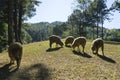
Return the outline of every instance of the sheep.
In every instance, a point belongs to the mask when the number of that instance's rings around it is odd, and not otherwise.
[[[95,50],[96,52],[97,55],[98,53],[98,51],[101,46],[102,53],[104,56],[104,41],[100,38],[96,38],[98,39],[93,40],[91,48],[93,55]]]
[[[68,36],[65,41],[65,46],[68,46],[68,44],[72,44],[74,40],[74,37],[72,36]]]
[[[17,66],[17,70],[19,67],[21,62],[22,54],[23,47],[22,46],[19,42],[13,42],[13,44],[12,42],[8,48],[8,53],[10,60],[10,64],[14,64],[15,59],[16,60]]]
[[[50,41],[49,45],[51,49],[53,43],[56,43],[56,47],[58,44],[62,47],[63,47],[63,43],[60,38],[59,36],[53,35],[49,37],[49,43]]]
[[[75,47],[78,47],[79,49],[80,44],[83,48],[83,53],[84,51],[84,50],[86,43],[86,38],[84,37],[79,37],[75,39],[72,44],[72,48],[75,49]]]

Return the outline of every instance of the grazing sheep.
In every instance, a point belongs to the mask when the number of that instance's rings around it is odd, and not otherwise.
[[[11,44],[10,45],[8,48],[8,54],[10,58],[10,64],[14,64],[15,59],[16,60],[17,66],[18,69],[19,67],[21,62],[22,54],[22,45],[20,43],[16,42],[15,42]]]
[[[96,38],[98,39],[95,39],[92,43],[91,49],[94,54],[94,52],[95,50],[97,55],[98,53],[98,51],[101,46],[102,53],[104,56],[104,41],[100,38]]]
[[[65,41],[65,46],[68,46],[68,44],[72,44],[74,40],[74,37],[72,36],[68,36]]]
[[[86,43],[86,38],[84,37],[79,37],[75,39],[72,44],[72,48],[75,49],[75,47],[78,47],[79,49],[80,44],[83,48],[83,53],[84,51],[84,50]]]
[[[56,43],[56,47],[58,44],[62,47],[63,47],[63,43],[60,38],[59,36],[53,35],[49,37],[50,44],[49,45],[51,49],[53,43]]]

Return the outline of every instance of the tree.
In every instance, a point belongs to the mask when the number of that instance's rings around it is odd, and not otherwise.
[[[113,4],[112,5],[111,9],[114,10],[114,9],[120,12],[120,1],[119,0],[115,0]]]
[[[21,33],[22,25],[23,21],[30,17],[34,16],[35,14],[36,9],[35,6],[38,6],[40,2],[41,1],[35,0],[23,0],[25,1],[21,0],[0,0],[0,15],[1,13],[0,18],[0,23],[2,20],[3,24],[4,22],[8,23],[8,44],[9,44],[15,40],[15,41],[20,42],[22,43],[21,38]]]
[[[62,29],[61,31],[60,26],[56,25],[53,29],[53,33],[54,35],[58,35],[61,36],[62,34]]]
[[[13,41],[13,5],[14,1],[12,0],[8,0],[9,5],[8,6],[9,10],[8,8],[8,16],[9,14],[8,19],[8,44],[10,45]]]
[[[95,30],[93,29],[97,29],[96,34],[97,34],[97,38],[99,37],[99,33],[100,29],[99,31],[100,27],[99,27],[101,23],[102,27],[102,30],[101,28],[102,35],[100,35],[103,39],[103,31],[104,27],[103,29],[104,20],[107,20],[105,19],[109,20],[109,16],[108,16],[110,13],[110,9],[107,9],[106,2],[106,0],[75,0],[77,1],[77,5],[76,10],[75,8],[72,14],[68,20],[70,21],[71,19],[72,21],[73,17],[76,22],[75,24],[79,25],[78,26],[78,31],[80,35],[85,36],[86,32],[86,28],[90,26],[91,27],[92,25],[93,31],[93,37],[94,39]]]
[[[79,10],[79,16],[77,18],[79,19],[77,20],[79,24],[79,32],[80,36],[86,36],[86,30],[87,24],[86,26],[87,21],[86,23],[87,11],[87,9],[89,6],[91,2],[91,0],[77,0],[77,4],[78,2],[77,7],[77,14]]]
[[[101,28],[102,32],[101,30],[102,34],[101,36],[103,39],[103,28],[104,20],[107,20],[105,19],[109,20],[110,18],[109,19],[110,9],[108,9],[106,4],[106,0],[93,0],[95,1],[91,2],[90,7],[89,5],[88,10],[90,14],[88,14],[92,16],[91,17],[92,19],[90,20],[96,24],[97,32],[97,39],[99,36],[99,29],[98,31],[99,27],[99,24],[103,25],[102,26],[102,30]],[[93,25],[94,25],[94,24],[93,23]]]
[[[33,14],[35,11],[35,6],[33,5],[38,5],[39,3],[40,2],[36,0],[32,1],[34,0],[24,0],[26,1],[18,0],[14,0],[15,4],[14,2],[14,10],[15,12],[14,11],[15,14],[14,24],[15,23],[14,27],[15,25],[14,29],[15,33],[15,37],[16,41],[21,42],[22,44],[21,37],[21,29],[22,23],[25,18],[24,19],[25,14],[27,19],[27,15],[29,17],[35,16]]]

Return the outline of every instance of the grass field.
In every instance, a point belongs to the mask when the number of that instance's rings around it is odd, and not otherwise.
[[[16,65],[9,66],[9,58],[7,52],[4,52],[0,54],[0,80],[120,80],[120,45],[118,44],[105,44],[105,51],[104,49],[105,56],[102,56],[101,52],[101,48],[99,51],[99,55],[95,55],[91,53],[91,48],[90,50],[91,43],[92,42],[88,41],[85,48],[85,54],[78,52],[72,51],[72,49],[64,46],[63,48],[58,48],[50,50],[49,49],[49,42],[47,41],[44,41],[40,42],[36,42],[28,44],[23,45],[24,50],[23,51],[23,55],[21,65],[19,70],[16,70]],[[80,48],[82,51],[81,47]],[[54,45],[55,47],[55,44]]]

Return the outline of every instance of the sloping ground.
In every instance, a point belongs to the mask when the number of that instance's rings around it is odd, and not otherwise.
[[[105,44],[105,56],[102,56],[101,51],[102,50],[99,50],[99,54],[98,56],[91,53],[90,47],[92,42],[88,41],[85,50],[85,54],[79,52],[73,51],[71,50],[73,49],[64,46],[63,48],[58,48],[50,50],[48,49],[49,47],[49,43],[48,41],[44,41],[42,42],[37,42],[29,44],[24,45],[24,53],[22,59],[21,65],[19,70],[16,70],[16,65],[9,66],[8,64],[9,62],[9,58],[7,52],[0,54],[0,80],[120,80],[120,45],[112,44]]]

